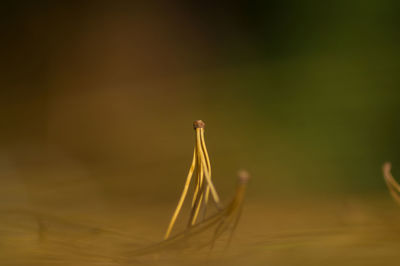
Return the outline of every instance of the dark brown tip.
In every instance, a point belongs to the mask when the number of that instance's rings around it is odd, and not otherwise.
[[[247,183],[249,181],[250,177],[249,171],[248,173],[246,170],[240,170],[238,173],[238,179],[240,183]]]
[[[205,127],[205,123],[201,120],[197,120],[193,122],[193,125],[194,129],[199,128],[203,128]]]

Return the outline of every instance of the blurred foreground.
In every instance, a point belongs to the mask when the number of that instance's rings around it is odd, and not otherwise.
[[[0,245],[2,250],[0,260],[2,265],[202,265],[283,265],[373,265],[382,265],[394,263],[400,259],[398,251],[400,247],[400,210],[386,194],[378,198],[343,197],[327,198],[278,199],[270,197],[248,200],[245,205],[244,212],[230,247],[225,249],[226,237],[219,239],[211,252],[209,248],[182,250],[178,248],[167,253],[156,253],[138,257],[132,256],[135,250],[161,241],[174,206],[173,202],[152,204],[128,201],[110,197],[106,205],[98,203],[87,204],[96,197],[88,195],[84,201],[80,198],[75,198],[54,189],[53,193],[59,193],[59,203],[49,202],[31,208],[18,204],[11,208],[9,203],[2,201],[0,205]],[[14,191],[1,186],[2,194]],[[44,193],[43,188],[35,188]],[[202,242],[201,235],[197,240]],[[63,196],[64,204],[60,203]],[[185,225],[179,224],[180,229]]]

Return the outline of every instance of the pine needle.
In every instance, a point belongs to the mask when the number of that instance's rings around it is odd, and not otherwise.
[[[192,208],[190,218],[188,223],[188,227],[195,225],[196,223],[201,209],[206,210],[210,194],[210,192],[214,203],[218,209],[221,209],[220,199],[212,181],[211,172],[211,165],[204,138],[204,130],[205,124],[202,120],[198,120],[193,123],[196,137],[195,140],[194,152],[192,162],[186,179],[185,184],[177,205],[171,219],[164,237],[165,240],[170,237],[172,230],[181,211],[184,202],[187,196],[188,191],[193,175],[196,169],[196,176],[194,182],[194,191],[191,203]]]
[[[391,163],[389,162],[387,162],[383,164],[382,168],[384,179],[388,187],[390,193],[396,203],[400,205],[400,185],[394,178],[391,172]]]

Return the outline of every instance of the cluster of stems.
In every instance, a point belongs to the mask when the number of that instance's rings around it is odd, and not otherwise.
[[[189,248],[192,246],[198,250],[201,248],[208,247],[213,248],[216,242],[225,231],[230,231],[226,245],[227,248],[230,243],[234,232],[238,224],[242,211],[246,188],[250,175],[245,171],[243,170],[238,173],[238,182],[235,194],[231,202],[221,209],[203,220],[189,227],[184,231],[174,235],[158,243],[139,249],[129,255],[133,256],[139,256],[157,253],[162,251],[179,250],[182,248],[182,243],[184,247]],[[187,245],[189,240],[200,240],[198,236],[207,231],[213,231],[211,238],[201,238],[201,240],[193,245]],[[170,223],[170,228],[172,228]]]
[[[164,237],[164,239],[168,239],[170,237],[172,230],[181,211],[184,202],[187,196],[190,185],[194,178],[194,189],[193,196],[191,200],[191,212],[187,227],[194,226],[199,219],[200,212],[204,218],[205,216],[206,210],[211,195],[211,199],[218,209],[221,209],[221,203],[217,192],[213,184],[211,176],[211,165],[204,138],[204,132],[205,122],[198,120],[193,123],[196,138],[193,157],[183,190]]]

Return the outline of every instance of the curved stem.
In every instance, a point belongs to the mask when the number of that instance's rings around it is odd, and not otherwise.
[[[209,187],[214,200],[218,208],[220,209],[220,200],[217,192],[212,182],[210,173],[207,171],[205,171],[205,177]],[[199,157],[200,155],[201,166],[199,166],[204,168],[202,169],[207,169],[205,156],[204,156],[203,152],[198,152]],[[197,147],[198,151],[201,151],[201,134],[197,134]],[[199,130],[204,130],[201,128],[197,128],[196,131]]]
[[[197,156],[196,153],[196,148],[195,146],[194,153],[192,163],[187,176],[183,191],[179,200],[176,208],[174,212],[166,232],[164,239],[167,239],[170,235],[170,234],[178,216],[181,209],[184,201],[186,197],[189,185],[192,178],[193,173],[195,169]]]

